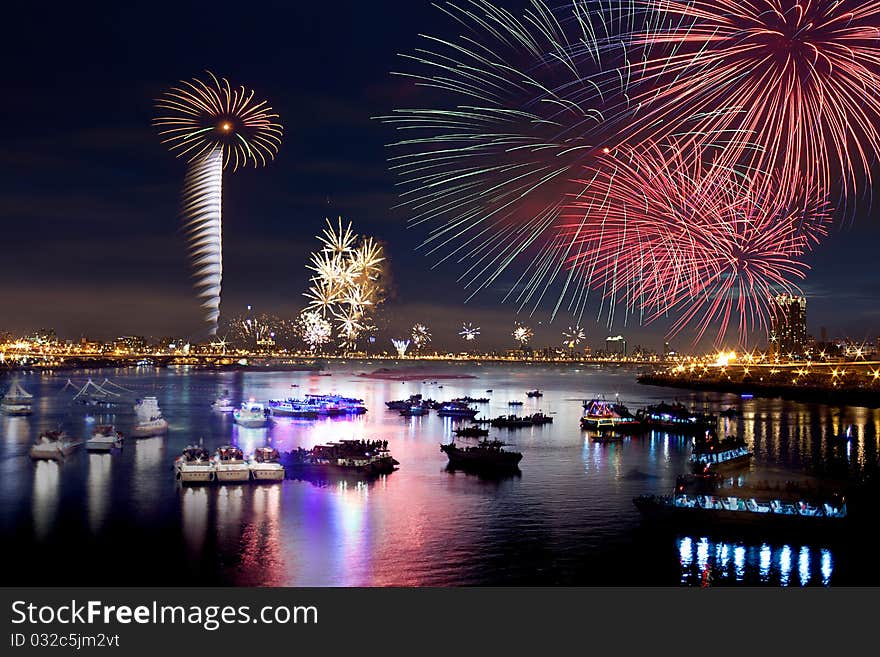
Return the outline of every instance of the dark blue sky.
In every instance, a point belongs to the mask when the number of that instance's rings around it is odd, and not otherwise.
[[[414,250],[424,236],[419,228],[405,229],[406,213],[396,209],[396,181],[386,168],[386,144],[394,139],[393,129],[372,118],[410,101],[409,87],[389,74],[402,66],[398,55],[417,47],[420,33],[454,36],[457,28],[426,0],[398,2],[275,3],[175,2],[16,3],[4,10],[5,38],[0,42],[4,137],[0,155],[0,331],[52,326],[66,336],[132,334],[197,336],[202,327],[176,211],[186,165],[165,151],[151,126],[154,98],[171,83],[209,70],[252,87],[280,113],[286,132],[279,157],[269,168],[235,173],[224,179],[224,249],[223,312],[235,314],[248,302],[260,310],[293,316],[299,309],[307,278],[304,262],[325,217],[342,216],[386,243],[395,286],[386,307],[388,327],[380,338],[382,346],[416,320],[431,325],[438,347],[461,344],[455,334],[463,320],[483,326],[483,347],[510,347],[513,322],[519,320],[536,328],[536,345],[557,343],[570,318],[517,315],[515,306],[502,303],[503,289],[488,289],[466,305],[454,262],[432,270],[433,260]],[[810,258],[813,269],[806,282],[810,331],[873,340],[880,329],[877,302],[880,282],[875,253],[880,227],[865,203],[852,224],[833,234]],[[614,327],[634,344],[662,346],[664,323],[642,328],[633,320]],[[609,328],[593,316],[585,325],[592,346],[599,348]],[[673,342],[685,346],[691,336],[682,336]]]

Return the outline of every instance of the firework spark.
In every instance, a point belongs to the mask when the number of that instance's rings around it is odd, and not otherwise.
[[[249,305],[245,314],[235,316],[225,323],[226,332],[230,337],[230,342],[236,346],[252,349],[270,346],[290,340],[296,331],[292,322],[268,313],[253,314]]]
[[[563,345],[569,349],[572,350],[585,340],[586,336],[585,331],[578,326],[568,327],[563,333]]]
[[[706,165],[703,157],[682,156],[683,148],[646,145],[636,149],[621,149],[601,165],[589,171],[582,192],[572,203],[573,210],[568,216],[574,241],[585,241],[588,257],[571,259],[569,264],[586,269],[584,275],[607,298],[623,298],[627,309],[638,313],[646,324],[669,314],[679,314],[669,331],[672,336],[689,326],[695,330],[695,344],[714,322],[719,326],[716,340],[721,341],[733,321],[742,341],[750,330],[767,328],[775,293],[798,291],[794,281],[803,278],[808,268],[802,257],[827,234],[830,218],[828,204],[810,180],[801,181],[796,192],[778,185],[778,178],[758,172],[732,169],[717,162]]]
[[[308,300],[306,311],[314,312],[323,318],[335,322],[337,332],[342,341],[339,346],[354,348],[364,332],[375,329],[373,317],[376,307],[384,301],[385,258],[382,246],[372,238],[359,236],[353,230],[351,222],[344,228],[340,217],[335,227],[328,218],[326,227],[318,238],[322,247],[311,255],[309,268],[314,274],[310,280],[311,285],[305,294]]]
[[[461,330],[458,334],[466,341],[474,341],[480,334],[480,327],[478,326],[474,327],[472,323],[464,323]]]
[[[190,167],[185,180],[181,214],[184,221],[194,268],[198,295],[206,312],[205,318],[211,335],[216,335],[219,318],[222,276],[222,171],[231,165],[233,171],[250,164],[256,167],[266,165],[276,155],[281,142],[282,129],[277,116],[265,101],[254,101],[254,92],[241,87],[233,88],[225,78],[218,78],[209,71],[207,81],[196,78],[173,87],[155,101],[159,114],[153,121],[164,144],[175,154],[186,159]]]
[[[331,325],[319,312],[313,311],[306,311],[301,313],[297,322],[297,327],[301,338],[308,345],[312,353],[322,346],[328,343],[332,340],[332,329]]]
[[[666,19],[649,33],[637,35],[636,41],[666,50],[672,54],[646,62],[640,81],[647,86],[633,96],[649,105],[641,132],[647,138],[659,125],[666,134],[685,131],[718,142],[718,135],[725,135],[720,149],[727,164],[743,164],[751,169],[780,171],[778,183],[785,187],[805,177],[815,180],[823,192],[839,181],[844,195],[856,188],[861,175],[871,178],[870,165],[880,150],[880,97],[871,91],[880,86],[880,3],[853,0],[728,0],[635,0],[635,6],[661,11]]]
[[[428,327],[421,323],[417,323],[412,327],[411,334],[411,340],[414,347],[418,350],[420,350],[432,341],[432,336]]]
[[[520,347],[525,347],[534,335],[533,330],[526,326],[517,323],[512,334],[515,340],[515,341],[519,343]]]
[[[397,353],[398,357],[402,358],[405,356],[406,352],[410,345],[410,340],[398,339],[392,339],[391,341]]]
[[[586,0],[576,0],[563,9],[552,9],[541,0],[534,0],[520,17],[485,0],[463,0],[461,6],[446,2],[441,9],[468,31],[456,41],[426,36],[427,44],[406,58],[415,69],[402,75],[429,89],[439,98],[438,104],[414,109],[399,109],[383,120],[401,131],[389,166],[402,177],[402,205],[411,210],[410,225],[433,224],[422,248],[442,261],[453,260],[465,266],[460,281],[476,295],[518,262],[523,272],[507,297],[521,306],[539,303],[548,285],[557,280],[567,290],[585,282],[570,280],[578,271],[565,269],[556,223],[572,181],[583,166],[618,142],[639,108],[629,102],[627,91],[632,72],[648,54],[629,51],[627,43],[606,38],[608,34],[633,32],[637,25],[652,23],[651,12],[633,13],[630,1],[603,3],[601,7]]]

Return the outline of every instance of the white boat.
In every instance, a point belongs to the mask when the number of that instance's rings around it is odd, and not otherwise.
[[[247,461],[244,457],[243,451],[239,448],[231,445],[226,445],[217,449],[214,458],[216,473],[216,480],[221,483],[226,482],[237,482],[248,481],[250,478],[251,470]]]
[[[252,455],[249,464],[251,476],[254,481],[282,481],[285,477],[285,471],[284,467],[280,462],[280,456],[277,450],[271,447],[265,446],[256,449]]]
[[[214,401],[212,405],[212,410],[225,413],[228,412],[232,412],[236,409],[233,403],[227,396],[221,396]]]
[[[33,395],[29,393],[15,380],[10,386],[0,403],[0,411],[9,416],[26,416],[32,413],[31,407],[33,399]]]
[[[114,448],[121,448],[123,443],[123,434],[115,429],[113,425],[100,425],[94,428],[92,437],[86,443],[86,449],[91,452],[108,452]]]
[[[209,483],[214,481],[216,476],[216,464],[207,451],[200,446],[190,445],[185,448],[182,453],[175,461],[176,478],[183,483]]]
[[[164,434],[168,428],[168,422],[163,418],[155,396],[147,396],[137,402],[134,407],[137,418],[136,426],[131,430],[130,435],[138,438],[154,436]]]
[[[260,428],[266,426],[268,422],[268,410],[263,404],[252,401],[242,403],[241,408],[237,409],[233,412],[233,416],[236,423],[247,428]]]
[[[70,454],[74,449],[82,444],[82,441],[70,438],[62,431],[49,431],[41,433],[35,444],[31,448],[29,453],[32,459],[62,459]]]

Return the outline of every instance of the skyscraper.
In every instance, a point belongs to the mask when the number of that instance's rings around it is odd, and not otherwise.
[[[804,354],[807,346],[806,307],[806,297],[780,294],[775,297],[775,309],[770,334],[770,347],[772,352],[783,355],[792,354],[798,356]]]

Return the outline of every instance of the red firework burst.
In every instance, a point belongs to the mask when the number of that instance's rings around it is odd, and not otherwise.
[[[686,130],[705,144],[708,138],[723,148],[727,165],[740,164],[764,171],[779,169],[780,181],[786,188],[805,177],[816,181],[823,192],[840,177],[843,195],[857,189],[862,175],[870,182],[870,163],[880,148],[880,135],[877,128],[880,111],[880,3],[848,0],[635,0],[637,4],[666,13],[665,23],[657,29],[637,36],[637,43],[668,48],[673,54],[647,62],[641,80],[650,86],[638,95],[651,107],[641,129],[643,136]]]
[[[601,290],[605,297],[624,302],[630,311],[642,314],[647,324],[669,314],[679,315],[670,328],[671,336],[690,326],[695,330],[695,344],[713,324],[718,324],[717,342],[721,342],[733,320],[742,342],[751,329],[767,329],[775,294],[797,292],[796,279],[803,279],[809,266],[801,259],[827,233],[830,217],[827,201],[821,199],[815,184],[804,182],[794,189],[780,187],[779,177],[730,168],[716,161],[710,164],[676,144],[666,149],[653,144],[636,149],[619,148],[601,166],[588,169],[581,194],[572,199],[562,227],[569,240],[585,247],[577,250],[585,255],[569,259],[569,266],[580,268],[593,289]]]

